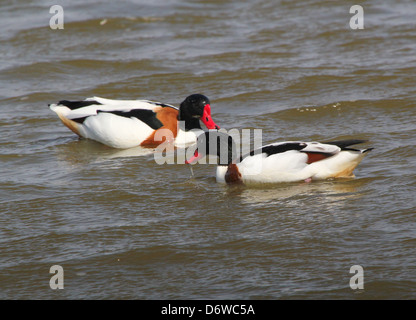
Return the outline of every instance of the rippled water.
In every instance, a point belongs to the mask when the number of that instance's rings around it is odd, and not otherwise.
[[[0,299],[412,299],[416,298],[416,162],[415,158],[416,114],[416,3],[412,1],[368,1],[364,3],[364,30],[351,30],[349,26],[351,2],[319,1],[189,1],[181,0],[144,2],[131,0],[111,4],[100,1],[15,1],[0,6]],[[348,138],[369,139],[367,146],[374,147],[357,169],[355,179],[249,187],[220,185],[215,182],[215,165],[195,165],[193,179],[186,165],[156,165],[153,154],[137,150],[114,150],[91,141],[80,140],[60,123],[46,105],[62,99],[79,99],[95,95],[117,99],[153,99],[177,105],[190,93],[203,93],[211,99],[213,117],[220,126],[229,129],[262,128],[264,143],[285,140],[325,141]],[[51,30],[49,7],[61,4],[64,10],[64,30]],[[61,265],[64,270],[64,290],[52,290],[49,285],[51,265]],[[353,264],[364,268],[364,289],[351,290],[349,283]]]

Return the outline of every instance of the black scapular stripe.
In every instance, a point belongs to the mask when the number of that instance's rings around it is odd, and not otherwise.
[[[58,105],[62,105],[67,107],[72,110],[92,105],[102,105],[102,104],[96,101],[74,101],[62,100],[60,101],[59,101]]]
[[[132,109],[134,110],[126,111],[107,111],[97,110],[97,114],[100,113],[105,112],[128,118],[134,117],[145,123],[151,127],[152,129],[156,130],[162,127],[163,123],[156,117],[156,113],[151,110],[143,109]]]
[[[281,153],[292,150],[301,150],[306,147],[306,144],[301,142],[289,142],[287,143],[283,143],[278,145],[274,145],[264,146],[261,148],[253,150],[249,153],[250,156],[254,156],[253,155],[265,153],[267,157],[272,156],[270,155]],[[248,155],[245,155],[240,158],[240,162],[241,161]]]
[[[152,110],[140,109],[132,109],[134,110],[126,111],[111,111],[97,110],[97,114],[100,113],[110,113],[115,115],[124,117],[129,118],[134,117],[145,123],[151,127],[152,129],[156,130],[162,127],[163,123],[156,117],[156,112],[155,114]],[[75,118],[71,120],[81,124],[90,116],[86,116],[86,117]]]
[[[266,153],[267,157],[271,155],[281,153],[292,150],[301,150],[306,147],[306,143],[288,142],[290,143],[285,143],[277,145],[275,145],[265,146],[261,148],[261,153]],[[250,153],[252,155],[251,153],[255,154],[255,150]]]

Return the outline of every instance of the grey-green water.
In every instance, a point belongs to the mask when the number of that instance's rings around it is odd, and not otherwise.
[[[364,1],[364,30],[352,30],[349,25],[351,1],[184,1],[131,1],[112,2],[94,1],[15,1],[0,7],[0,299],[414,299],[416,295],[416,151],[415,147],[416,129],[416,5],[414,1]],[[357,169],[355,179],[252,187],[219,185],[215,181],[215,166],[194,166],[194,179],[185,165],[156,165],[152,154],[113,150],[91,141],[80,140],[60,123],[46,105],[62,99],[78,99],[96,95],[116,99],[153,99],[177,105],[190,93],[203,93],[211,99],[213,117],[220,126],[229,129],[259,128],[263,130],[263,143],[285,140],[323,141],[347,138],[369,139],[367,146],[374,147]],[[64,29],[51,30],[49,7],[58,3],[64,8]],[[52,290],[49,285],[51,265],[61,265],[64,270],[64,289]],[[355,264],[364,268],[364,289],[350,289],[350,268]]]

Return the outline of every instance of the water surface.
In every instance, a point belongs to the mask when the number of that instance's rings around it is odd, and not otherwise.
[[[144,2],[131,0],[112,4],[100,1],[17,1],[0,7],[0,299],[414,299],[416,295],[416,152],[415,145],[416,4],[412,1],[365,1],[364,30],[351,30],[349,26],[351,2],[317,1],[189,1],[181,0]],[[63,99],[80,99],[95,95],[117,99],[151,99],[177,105],[191,93],[203,93],[211,99],[213,117],[221,127],[231,129],[262,128],[264,143],[285,140],[327,141],[352,138],[370,140],[365,146],[375,147],[357,169],[355,179],[249,187],[220,185],[215,182],[215,165],[195,166],[193,179],[186,165],[156,165],[153,154],[140,150],[114,150],[91,141],[80,140],[62,125],[46,105]],[[49,7],[60,3],[64,9],[64,30],[51,30]],[[49,269],[53,264],[64,267],[64,290],[51,290]],[[353,264],[364,268],[364,289],[351,290],[349,284]]]

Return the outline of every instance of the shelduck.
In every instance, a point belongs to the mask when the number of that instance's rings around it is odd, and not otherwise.
[[[56,113],[65,126],[81,137],[94,140],[114,148],[130,148],[138,146],[147,147],[155,147],[166,140],[174,139],[175,145],[184,147],[196,142],[196,136],[192,129],[201,129],[200,119],[208,129],[219,129],[211,117],[210,99],[201,94],[192,94],[181,103],[179,108],[168,104],[146,100],[115,100],[96,97],[88,98],[82,101],[71,101],[63,100],[49,105],[50,109]]]
[[[238,157],[235,143],[231,135],[218,131],[210,130],[198,136],[194,154],[185,162],[191,165],[209,154],[217,156],[218,164],[216,174],[216,182],[229,183],[272,183],[320,180],[331,178],[354,177],[353,171],[363,158],[365,154],[374,148],[360,149],[354,149],[349,146],[367,142],[363,140],[347,140],[327,142],[326,143],[293,141],[279,142],[266,145],[252,151],[248,154]]]

